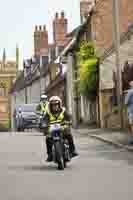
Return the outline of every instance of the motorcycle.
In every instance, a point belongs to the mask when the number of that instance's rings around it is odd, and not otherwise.
[[[49,129],[52,137],[53,143],[52,152],[53,162],[57,164],[58,165],[58,169],[61,170],[65,170],[63,169],[67,167],[67,162],[70,162],[71,161],[70,150],[68,140],[64,138],[62,133],[61,126],[65,124],[54,123],[52,124],[50,124]]]

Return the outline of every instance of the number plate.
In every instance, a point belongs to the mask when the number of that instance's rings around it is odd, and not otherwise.
[[[52,124],[50,127],[50,132],[52,132],[59,131],[61,127],[60,124]]]

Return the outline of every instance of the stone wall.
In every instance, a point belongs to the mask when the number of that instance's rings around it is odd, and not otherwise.
[[[108,90],[100,92],[100,120],[101,128],[120,128],[120,119],[119,115],[117,111],[116,112],[114,111],[118,109],[118,107],[113,105],[111,101],[112,95],[113,97],[113,93],[111,90]],[[123,112],[123,126],[124,128],[128,128],[129,124],[128,126],[128,118],[127,111],[124,107]]]

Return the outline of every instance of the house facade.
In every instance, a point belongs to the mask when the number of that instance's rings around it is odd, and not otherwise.
[[[114,97],[114,87],[116,91],[114,80],[114,76],[113,78],[114,69],[116,72],[115,56],[115,52],[111,57],[111,53],[116,51],[115,50],[113,44],[114,43],[113,32],[114,32],[113,25],[114,21],[113,20],[113,1],[111,0],[105,1],[107,0],[99,0],[94,2],[92,9],[91,21],[92,22],[88,24],[88,30],[90,30],[91,35],[91,39],[95,42],[97,50],[97,55],[100,59],[99,74],[99,116],[100,127],[106,128],[111,127],[115,127],[119,126],[118,119],[117,121],[118,115],[114,115],[111,111],[112,107],[111,99],[115,98]],[[133,3],[131,0],[125,1],[127,0],[122,0],[120,1],[119,2],[119,7],[120,15],[119,17],[120,25],[121,45],[123,41],[123,39],[126,44],[126,47],[129,51],[129,46],[127,45],[131,45],[131,40],[128,44],[128,39],[127,41],[128,36],[131,32],[131,30],[133,19],[132,10],[133,12]],[[125,52],[120,49],[121,58],[120,56],[121,63],[122,67],[126,61],[131,59],[131,53],[127,54],[126,49]],[[83,15],[85,20],[87,20],[89,13],[89,11],[87,15],[86,10],[86,3],[88,2],[89,4],[89,1],[81,0],[83,2],[81,6],[82,6],[81,11],[82,9],[81,15]],[[87,35],[87,37],[85,35],[86,41],[88,37]],[[113,114],[109,115],[110,111]]]

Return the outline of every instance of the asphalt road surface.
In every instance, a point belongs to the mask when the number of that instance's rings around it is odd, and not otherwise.
[[[116,200],[133,200],[133,154],[122,149],[116,148],[96,140],[90,138],[86,136],[79,135],[75,137],[75,140],[80,156],[76,158],[70,163],[65,171],[58,171],[55,164],[45,162],[46,152],[44,142],[44,138],[38,134],[26,133],[1,133],[0,136],[0,199],[3,200]]]

